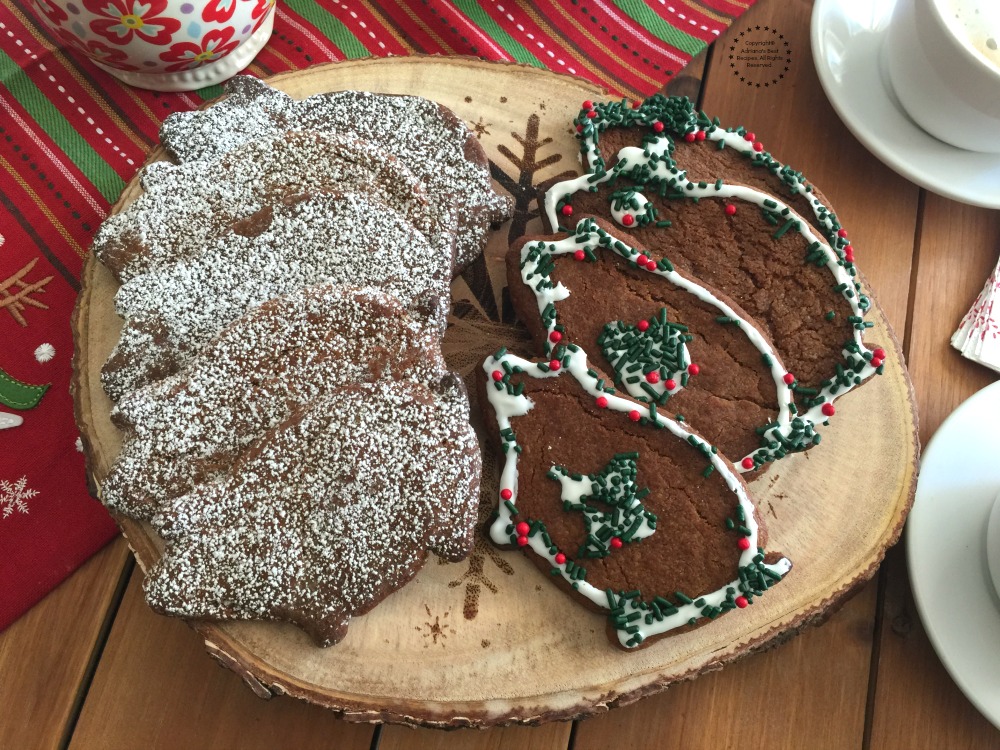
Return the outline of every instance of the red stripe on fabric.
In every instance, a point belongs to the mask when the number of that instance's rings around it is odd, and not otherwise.
[[[609,29],[609,33],[618,35],[620,39],[630,39],[630,48],[627,53],[634,58],[633,51],[638,51],[640,42],[645,49],[649,50],[649,56],[656,56],[668,61],[674,70],[690,61],[690,56],[684,52],[652,36],[650,32],[615,7],[609,2],[602,0],[592,0],[600,9],[603,13],[603,20]],[[639,58],[644,55],[640,51]]]
[[[729,2],[726,0],[700,0],[701,4],[721,14],[724,14],[730,17],[730,23],[755,4],[756,0],[749,0],[744,4]]]
[[[331,61],[339,61],[345,59],[344,53],[318,29],[307,20],[285,5],[280,4],[276,5],[277,11],[274,33],[268,46],[279,49],[282,36],[299,40],[303,50],[301,54],[316,58],[312,62]],[[282,56],[288,50],[280,49]],[[311,62],[303,60],[307,65]],[[305,44],[309,45],[307,51]]]
[[[465,54],[476,54],[491,60],[508,61],[514,61],[514,57],[495,41],[480,27],[460,10],[447,3],[436,3],[441,19],[446,21],[454,28],[458,30],[459,42],[467,47]],[[466,36],[463,42],[462,36]],[[482,2],[478,3],[482,6]]]
[[[362,4],[365,16],[372,18],[372,23],[376,24],[382,29],[384,33],[390,35],[397,46],[404,51],[398,53],[402,55],[407,55],[411,54],[415,51],[413,47],[406,39],[405,35],[398,26],[389,18],[384,15],[376,3],[369,0],[365,0]]]
[[[658,16],[671,25],[689,35],[710,43],[728,26],[704,14],[695,4],[685,2],[656,0],[647,4]]]
[[[345,10],[337,16],[355,35],[367,49],[375,55],[383,56],[388,55],[406,55],[411,51],[401,43],[397,37],[380,18],[373,15],[370,10],[361,3],[352,3],[349,9],[343,2],[340,7]]]
[[[407,39],[420,51],[427,54],[446,54],[450,51],[436,31],[433,32],[425,26],[420,16],[407,6],[405,0],[398,2],[389,2],[377,4],[384,16],[392,19]],[[421,23],[413,23],[417,20]]]
[[[543,28],[536,23],[520,4],[513,5],[501,3],[494,0],[483,0],[480,4],[484,11],[508,32],[515,39],[546,65],[557,71],[578,75],[580,69],[585,69],[587,65],[566,42],[565,38],[553,36],[548,29]],[[552,57],[546,52],[553,52]],[[538,46],[539,41],[544,47]]]
[[[666,70],[658,71],[651,70],[647,73],[640,73],[638,69],[626,66],[616,52],[621,48],[611,47],[616,51],[610,53],[602,43],[609,45],[618,45],[610,37],[611,31],[603,32],[587,18],[570,6],[558,1],[546,4],[548,12],[553,13],[551,17],[542,16],[542,9],[546,5],[539,4],[535,10],[554,28],[566,28],[566,23],[573,24],[575,33],[568,37],[580,50],[585,59],[600,66],[608,74],[599,77],[594,74],[584,76],[617,93],[624,93],[628,90],[645,94],[658,90],[667,78]]]

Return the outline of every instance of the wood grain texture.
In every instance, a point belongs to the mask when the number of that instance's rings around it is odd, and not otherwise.
[[[126,544],[119,539],[94,556],[74,574],[0,635],[0,748],[51,748],[58,747],[72,718],[77,700],[129,554]]]
[[[495,727],[481,730],[473,729],[461,729],[446,733],[433,729],[390,726],[384,728],[379,741],[378,750],[472,750],[563,750],[569,746],[572,725],[564,722],[547,724],[539,727],[525,727],[521,726]]]
[[[995,264],[1000,247],[1000,212],[965,206],[928,193],[922,217],[913,309],[908,342],[909,361],[921,412],[921,439],[925,445],[943,421],[961,402],[996,379],[994,372],[961,357],[948,341]],[[904,550],[895,550],[887,565],[872,723],[871,748],[912,748],[915,736],[924,747],[987,748],[1000,746],[1000,734],[965,698],[946,672],[929,641],[918,616],[907,575]]]
[[[136,569],[123,601],[69,746],[74,750],[111,750],[141,748],[238,748],[245,750],[285,747],[299,749],[335,747],[339,750],[369,750],[374,730],[372,726],[344,723],[328,711],[288,697],[276,697],[269,701],[258,700],[236,675],[206,657],[202,639],[180,621],[155,615],[146,605],[141,592],[142,575]],[[29,745],[0,745],[6,747],[25,747]]]
[[[260,683],[337,708],[353,719],[374,719],[462,726],[563,718],[629,703],[674,681],[715,668],[826,615],[828,608],[871,576],[887,546],[895,540],[911,498],[916,444],[910,389],[897,352],[886,361],[886,374],[840,401],[821,450],[787,458],[753,483],[776,545],[799,566],[787,581],[742,613],[625,655],[603,641],[601,617],[582,614],[575,603],[560,594],[520,554],[503,554],[518,576],[498,580],[498,593],[480,601],[478,619],[462,619],[460,592],[448,584],[462,575],[462,567],[431,565],[367,616],[355,620],[345,641],[334,648],[319,651],[292,627],[246,623],[199,626],[217,653],[255,674]],[[577,148],[566,125],[583,98],[595,96],[593,90],[569,78],[531,69],[455,60],[398,59],[326,66],[274,79],[295,97],[345,86],[418,93],[443,102],[468,121],[486,124],[481,140],[490,158],[502,163],[504,152],[496,150],[537,116],[540,135],[552,139],[550,148],[566,157],[556,171],[573,162]],[[110,304],[114,289],[108,274],[91,262],[87,267],[78,323],[81,343],[81,402],[93,466],[100,480],[117,451],[119,437],[107,421],[107,404],[96,377],[119,327]],[[156,558],[157,544],[142,526],[125,522],[130,539],[144,566]],[[886,322],[876,305],[870,339],[895,351]],[[504,231],[495,234],[487,251],[488,264],[503,256],[509,238]],[[532,681],[522,679],[527,667],[542,659],[559,668],[534,671]],[[541,605],[560,628],[549,628],[535,615]],[[883,428],[871,433],[864,426],[875,419]],[[499,346],[502,340],[489,341],[486,352]],[[510,90],[521,94],[507,103]],[[867,440],[854,440],[860,429]]]

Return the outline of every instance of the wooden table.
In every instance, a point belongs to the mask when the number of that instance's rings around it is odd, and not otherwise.
[[[181,622],[155,616],[142,601],[140,581],[125,543],[119,539],[94,558],[0,637],[0,748],[274,747],[399,748],[589,749],[616,744],[659,748],[746,747],[835,748],[1000,747],[1000,735],[959,692],[934,654],[915,611],[901,547],[892,551],[876,578],[821,627],[810,629],[782,646],[623,709],[580,722],[453,732],[348,724],[325,711],[284,697],[261,702],[233,675],[205,656],[199,637]],[[671,91],[701,98],[701,107],[728,122],[752,124],[771,150],[823,188],[852,234],[861,267],[902,341],[919,402],[922,442],[926,443],[943,420],[961,401],[996,378],[989,370],[966,361],[950,348],[947,340],[989,273],[1000,249],[1000,212],[963,206],[918,189],[875,161],[838,120],[817,83],[808,42],[810,3],[763,0],[669,87]],[[730,73],[729,48],[748,27],[775,28],[789,44],[793,62],[777,85],[752,89]]]

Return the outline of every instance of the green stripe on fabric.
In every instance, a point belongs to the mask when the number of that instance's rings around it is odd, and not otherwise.
[[[316,27],[325,37],[344,53],[348,59],[369,58],[372,54],[341,21],[313,0],[282,0],[284,5]]]
[[[209,101],[220,97],[225,93],[223,85],[219,84],[214,84],[216,85],[207,86],[197,90],[195,93],[204,101]]]
[[[548,67],[543,63],[525,47],[508,34],[504,29],[485,12],[476,0],[454,0],[454,5],[476,25],[495,43],[501,47],[518,62],[540,68]]]
[[[75,164],[98,191],[110,203],[117,199],[126,185],[124,181],[73,126],[56,107],[35,85],[28,75],[0,48],[0,86],[5,87],[26,111],[32,120],[51,138],[62,152]]]
[[[613,0],[615,5],[637,23],[652,33],[661,40],[691,56],[699,53],[706,43],[669,24],[654,11],[642,0]]]

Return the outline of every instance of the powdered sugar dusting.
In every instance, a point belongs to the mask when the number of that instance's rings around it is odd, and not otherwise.
[[[512,208],[510,201],[494,192],[484,152],[467,127],[448,110],[435,103],[418,97],[388,95],[351,91],[317,95],[298,102],[251,77],[237,77],[227,84],[228,98],[206,110],[173,114],[162,124],[161,141],[180,162],[215,158],[247,141],[265,139],[286,130],[309,130],[346,135],[369,142],[404,163],[426,184],[431,202],[441,213],[458,204],[458,225],[457,262],[464,267],[482,253],[490,224],[509,218]]]
[[[124,396],[113,413],[113,418],[128,434],[120,456],[102,486],[102,498],[110,508],[134,517],[147,518],[163,503],[229,471],[238,453],[269,429],[288,418],[289,413],[348,384],[383,379],[429,384],[439,381],[447,372],[440,350],[440,329],[446,312],[435,299],[428,299],[432,320],[416,319],[394,298],[374,288],[355,289],[330,283],[306,288],[269,301],[229,326],[183,371]]]
[[[199,618],[286,619],[301,625],[322,645],[342,639],[350,615],[363,612],[414,575],[430,548],[455,557],[471,549],[479,460],[478,444],[468,422],[468,405],[459,383],[451,375],[433,387],[381,381],[342,388],[317,401],[270,432],[239,460],[225,480],[204,485],[172,502],[153,522],[168,541],[164,556],[150,571],[145,590],[151,606],[171,614]]]
[[[314,196],[291,206],[275,205],[269,226],[257,236],[244,237],[231,230],[208,243],[198,257],[168,265],[131,279],[120,288],[115,300],[118,313],[126,321],[118,344],[102,375],[105,388],[113,400],[151,381],[179,370],[221,329],[266,300],[308,285],[326,282],[376,285],[408,306],[427,293],[449,298],[450,261],[428,250],[428,239],[391,208],[359,194]]]

